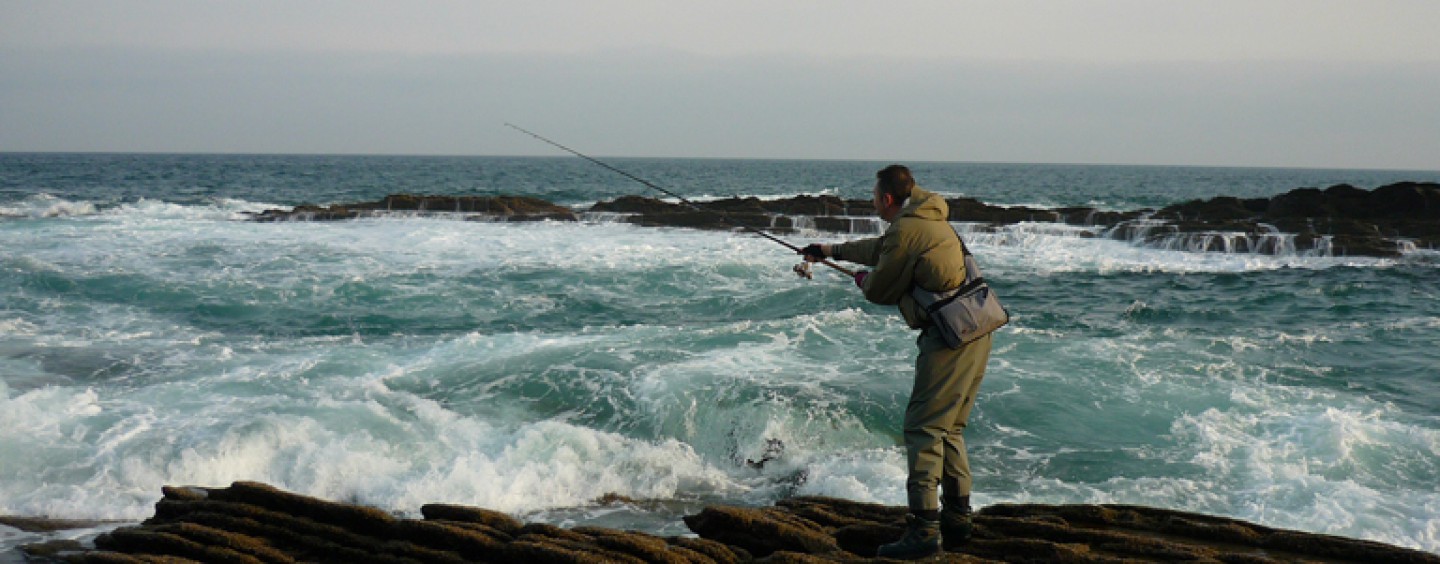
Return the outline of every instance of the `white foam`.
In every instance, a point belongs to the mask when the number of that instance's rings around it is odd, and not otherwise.
[[[576,269],[621,268],[642,261],[648,265],[706,267],[697,257],[713,257],[718,252],[728,260],[748,260],[752,257],[789,257],[789,251],[745,234],[664,228],[644,228],[628,224],[545,222],[515,224],[442,221],[424,218],[384,218],[335,223],[262,225],[236,221],[241,211],[258,211],[266,205],[226,199],[210,206],[185,206],[143,199],[105,211],[105,216],[134,221],[111,229],[118,236],[156,237],[152,245],[174,245],[194,240],[200,229],[155,233],[152,222],[181,221],[222,222],[205,228],[203,237],[258,244],[275,236],[304,236],[310,244],[367,253],[387,252],[387,264],[412,256],[419,263],[459,265],[462,258],[480,266],[518,265],[537,260]],[[981,255],[988,272],[1012,262],[1027,272],[1052,273],[1081,271],[1116,272],[1238,272],[1287,268],[1328,268],[1338,266],[1384,267],[1404,262],[1396,259],[1238,253],[1206,253],[1143,247],[1131,242],[1092,237],[1093,228],[1060,224],[1027,222],[992,230],[958,223],[968,241]],[[831,240],[871,236],[803,232],[797,238]],[[743,243],[747,239],[759,240],[760,246]]]
[[[1414,534],[1440,524],[1433,507],[1440,503],[1440,494],[1390,490],[1392,483],[1409,483],[1435,473],[1440,453],[1440,432],[1404,424],[1395,419],[1392,407],[1364,402],[1335,406],[1338,395],[1313,389],[1237,388],[1234,393],[1237,408],[1214,408],[1176,419],[1171,431],[1180,444],[1176,452],[1191,452],[1189,461],[1221,481],[1211,486],[1224,491],[1229,514],[1276,526],[1314,530],[1412,546],[1435,546],[1425,538]],[[1412,449],[1419,454],[1416,458],[1385,461],[1375,456],[1389,456]],[[1420,527],[1405,527],[1376,515],[1395,515]]]
[[[262,205],[229,199],[218,199],[207,205],[186,205],[157,200],[143,198],[137,201],[119,205],[104,211],[103,215],[108,218],[138,222],[175,221],[237,221],[245,218],[244,212],[259,212],[266,208]]]
[[[1274,255],[1245,252],[1196,252],[1189,247],[1199,245],[1209,237],[1231,244],[1236,237],[1267,237],[1271,235],[1227,234],[1197,234],[1157,244],[1094,238],[1096,228],[1044,222],[1024,222],[995,229],[957,223],[975,247],[1021,248],[1055,272],[1098,269],[1102,272],[1227,272],[1290,268],[1327,268],[1337,266],[1383,267],[1395,264],[1424,262],[1428,252],[1423,250],[1408,253],[1403,259],[1310,256],[1313,252],[1300,250]],[[106,217],[127,218],[137,222],[173,220],[232,221],[245,217],[240,213],[261,211],[274,205],[219,198],[207,206],[190,206],[143,199],[104,211]],[[618,247],[602,255],[639,253],[654,257],[676,256],[690,258],[708,250],[701,241],[713,241],[718,234],[681,229],[640,228],[624,225],[641,232],[634,239],[648,239],[648,244]],[[540,222],[533,224],[490,224],[504,233],[506,239],[536,228],[553,236],[537,238],[558,247],[554,251],[590,245],[570,243],[575,237],[584,241],[611,240],[617,231],[571,233],[580,228],[621,227],[612,224],[590,225],[559,222]],[[399,231],[434,231],[423,226],[430,221],[451,226],[437,228],[462,237],[478,224],[471,222],[448,222],[419,217],[363,220],[355,223],[392,222]],[[870,236],[869,232],[849,236],[803,231],[799,237],[828,239]],[[658,240],[671,241],[678,237],[677,245],[652,244]],[[1251,240],[1244,248],[1265,247]],[[54,199],[43,195],[30,200]],[[549,252],[565,257],[577,255]],[[857,218],[874,222],[875,218]],[[268,231],[283,230],[273,226]]]
[[[976,253],[987,274],[1025,276],[1034,274],[1045,275],[1070,272],[1099,272],[1103,274],[1122,272],[1151,273],[1247,272],[1291,268],[1322,269],[1344,266],[1371,268],[1383,268],[1407,263],[1403,260],[1366,257],[1340,257],[1318,256],[1311,253],[1261,254],[1246,252],[1198,252],[1175,245],[1147,245],[1131,241],[1100,237],[1093,227],[1044,222],[1024,222],[999,227],[961,222],[953,224]],[[801,235],[833,240],[850,240],[873,236],[861,233],[843,234],[805,233]]]
[[[0,335],[12,336],[25,335],[33,335],[38,331],[38,326],[24,319],[18,318],[0,319]]]
[[[392,368],[353,379],[295,380],[285,374],[307,373],[316,363],[297,357],[294,362],[269,362],[268,375],[247,370],[136,389],[104,401],[95,390],[72,393],[57,386],[6,399],[0,418],[6,431],[0,439],[37,463],[0,486],[0,512],[129,519],[144,517],[160,485],[182,483],[222,486],[236,479],[259,480],[322,497],[362,501],[401,511],[414,511],[420,504],[443,500],[517,512],[585,504],[610,491],[638,498],[664,498],[747,489],[681,441],[637,439],[553,420],[501,426],[448,410],[435,402],[392,390],[384,383],[406,372]],[[258,392],[276,385],[295,390],[278,395],[243,396],[239,384]],[[497,350],[548,345],[546,338],[530,337],[528,345],[512,341]],[[24,434],[23,444],[15,445],[13,432]],[[476,336],[460,340],[471,343],[483,338]],[[167,405],[163,412],[148,406]]]
[[[27,218],[61,218],[93,215],[97,213],[97,206],[92,202],[67,200],[43,193],[30,196],[24,199],[9,205],[0,206],[0,218],[6,217]]]
[[[809,465],[804,483],[797,490],[798,494],[836,497],[858,501],[894,505],[904,505],[906,498],[905,485],[906,477],[904,453],[901,447],[856,450],[821,458]]]
[[[1377,325],[1382,329],[1390,331],[1403,331],[1433,329],[1440,328],[1440,317],[1422,317],[1408,317],[1396,319],[1389,321],[1382,321]],[[1354,326],[1362,327],[1370,324],[1356,324]]]

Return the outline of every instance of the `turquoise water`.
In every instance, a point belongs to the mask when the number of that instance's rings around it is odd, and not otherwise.
[[[135,520],[150,516],[163,484],[223,485],[243,479],[412,514],[429,501],[480,505],[543,521],[683,532],[678,517],[709,502],[767,504],[784,496],[817,494],[894,504],[904,501],[899,419],[908,390],[914,340],[893,309],[865,304],[846,279],[826,272],[807,282],[789,273],[796,259],[772,243],[744,234],[636,227],[610,222],[508,224],[406,216],[333,223],[248,223],[241,213],[297,204],[365,200],[396,192],[531,195],[577,206],[646,189],[575,158],[0,155],[0,514]],[[1440,255],[1422,250],[1397,259],[1178,252],[1089,237],[1051,226],[1021,225],[996,233],[968,232],[967,237],[1015,318],[1000,334],[968,435],[979,502],[1135,503],[1232,516],[1274,526],[1354,536],[1440,552]],[[918,163],[914,171],[928,187],[993,203],[1129,209],[1217,195],[1268,196],[1296,187],[1440,180],[1435,172]],[[862,198],[879,163],[617,159],[613,163],[688,196],[828,194]],[[757,471],[743,461],[761,457],[770,438],[784,441],[784,455]],[[617,507],[592,503],[612,491],[641,501]]]

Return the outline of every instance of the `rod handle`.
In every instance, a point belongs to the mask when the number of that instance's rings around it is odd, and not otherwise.
[[[855,272],[838,265],[828,260],[820,260],[821,263],[847,275],[848,276],[853,278],[855,276]]]

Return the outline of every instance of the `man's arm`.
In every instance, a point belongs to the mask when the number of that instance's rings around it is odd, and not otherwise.
[[[834,259],[847,261],[869,266],[875,266],[880,259],[882,246],[887,236],[883,235],[879,237],[857,240],[829,246],[829,256]]]
[[[878,255],[875,262],[870,265],[875,267],[864,280],[862,288],[865,298],[872,303],[887,305],[898,304],[903,296],[909,292],[913,279],[913,268],[912,257],[901,249],[902,244],[898,233],[879,238]]]

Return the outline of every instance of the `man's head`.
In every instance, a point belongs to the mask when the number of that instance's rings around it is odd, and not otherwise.
[[[877,172],[877,181],[874,188],[874,197],[873,204],[878,215],[885,221],[892,221],[899,213],[915,185],[914,180],[908,168],[894,163]]]

